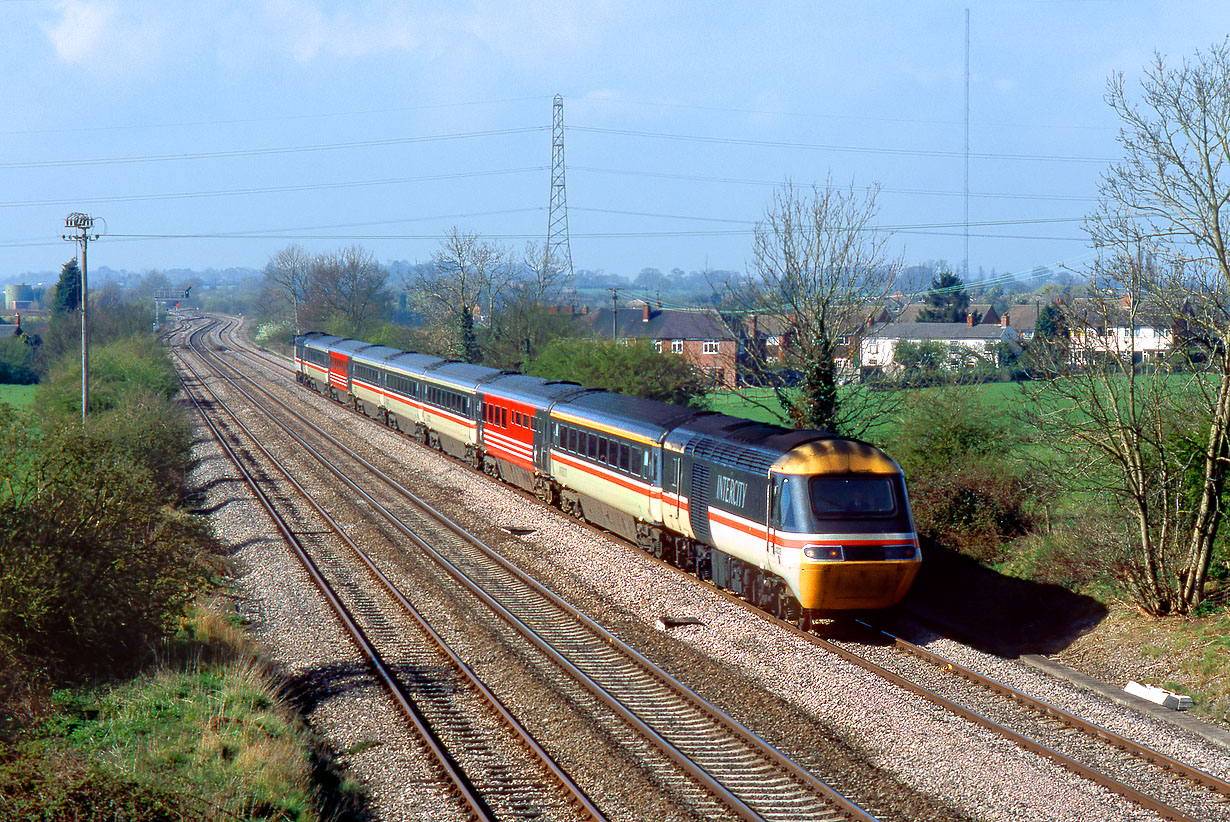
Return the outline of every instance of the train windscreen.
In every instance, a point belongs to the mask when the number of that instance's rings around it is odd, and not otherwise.
[[[895,505],[891,479],[879,477],[817,477],[810,480],[810,494],[812,507],[816,515],[822,518],[854,516],[886,516],[894,513]]]

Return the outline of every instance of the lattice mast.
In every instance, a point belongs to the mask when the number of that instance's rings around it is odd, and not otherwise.
[[[552,163],[548,229],[546,247],[546,265],[558,267],[563,275],[567,298],[571,299],[575,294],[575,280],[570,248],[566,197],[565,174],[563,109],[563,97],[557,94],[553,99]]]

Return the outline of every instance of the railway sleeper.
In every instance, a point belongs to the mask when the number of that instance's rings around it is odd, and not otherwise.
[[[613,522],[611,516],[587,517],[582,495],[572,490],[562,487],[552,479],[535,474],[531,490],[539,499],[571,516],[614,532],[633,542],[642,550],[718,587],[725,589],[778,618],[809,631],[814,620],[822,615],[802,607],[780,578],[707,545],[667,532],[658,526],[636,520]],[[446,443],[437,432],[417,422],[412,431],[405,431],[396,415],[381,407],[376,417],[390,428],[409,435],[421,444],[465,460],[470,466],[498,479],[502,479],[499,463],[493,458],[468,443],[463,449],[448,447],[455,444],[451,439]],[[310,378],[297,374],[297,381],[367,416],[361,400],[348,392],[346,403],[331,385],[324,391]],[[609,513],[603,504],[590,500],[597,514]]]

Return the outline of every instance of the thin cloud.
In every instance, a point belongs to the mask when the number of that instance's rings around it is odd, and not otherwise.
[[[66,0],[57,5],[54,19],[43,26],[43,30],[60,60],[104,76],[128,75],[157,61],[163,53],[167,34],[167,24],[156,8],[134,8],[134,4],[122,4],[103,0]]]

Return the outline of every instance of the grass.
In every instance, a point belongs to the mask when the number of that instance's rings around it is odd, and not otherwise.
[[[0,403],[7,403],[20,410],[29,406],[32,402],[38,387],[37,385],[18,385],[0,384]]]
[[[1230,609],[1206,617],[1152,619],[1125,605],[1116,605],[1106,620],[1059,655],[1058,660],[1085,670],[1091,670],[1112,684],[1123,686],[1127,677],[1192,696],[1195,703],[1191,713],[1199,717],[1230,726]],[[1131,670],[1130,677],[1114,673]]]
[[[220,818],[309,821],[318,819],[317,758],[313,737],[278,693],[278,682],[243,642],[241,629],[232,620],[211,611],[199,611],[187,622],[164,664],[133,679],[91,689],[63,689],[52,694],[53,711],[41,725],[6,751],[0,746],[0,819],[114,818],[144,819]],[[335,795],[328,800],[336,809],[349,804]],[[340,794],[354,793],[350,786],[343,784]]]

